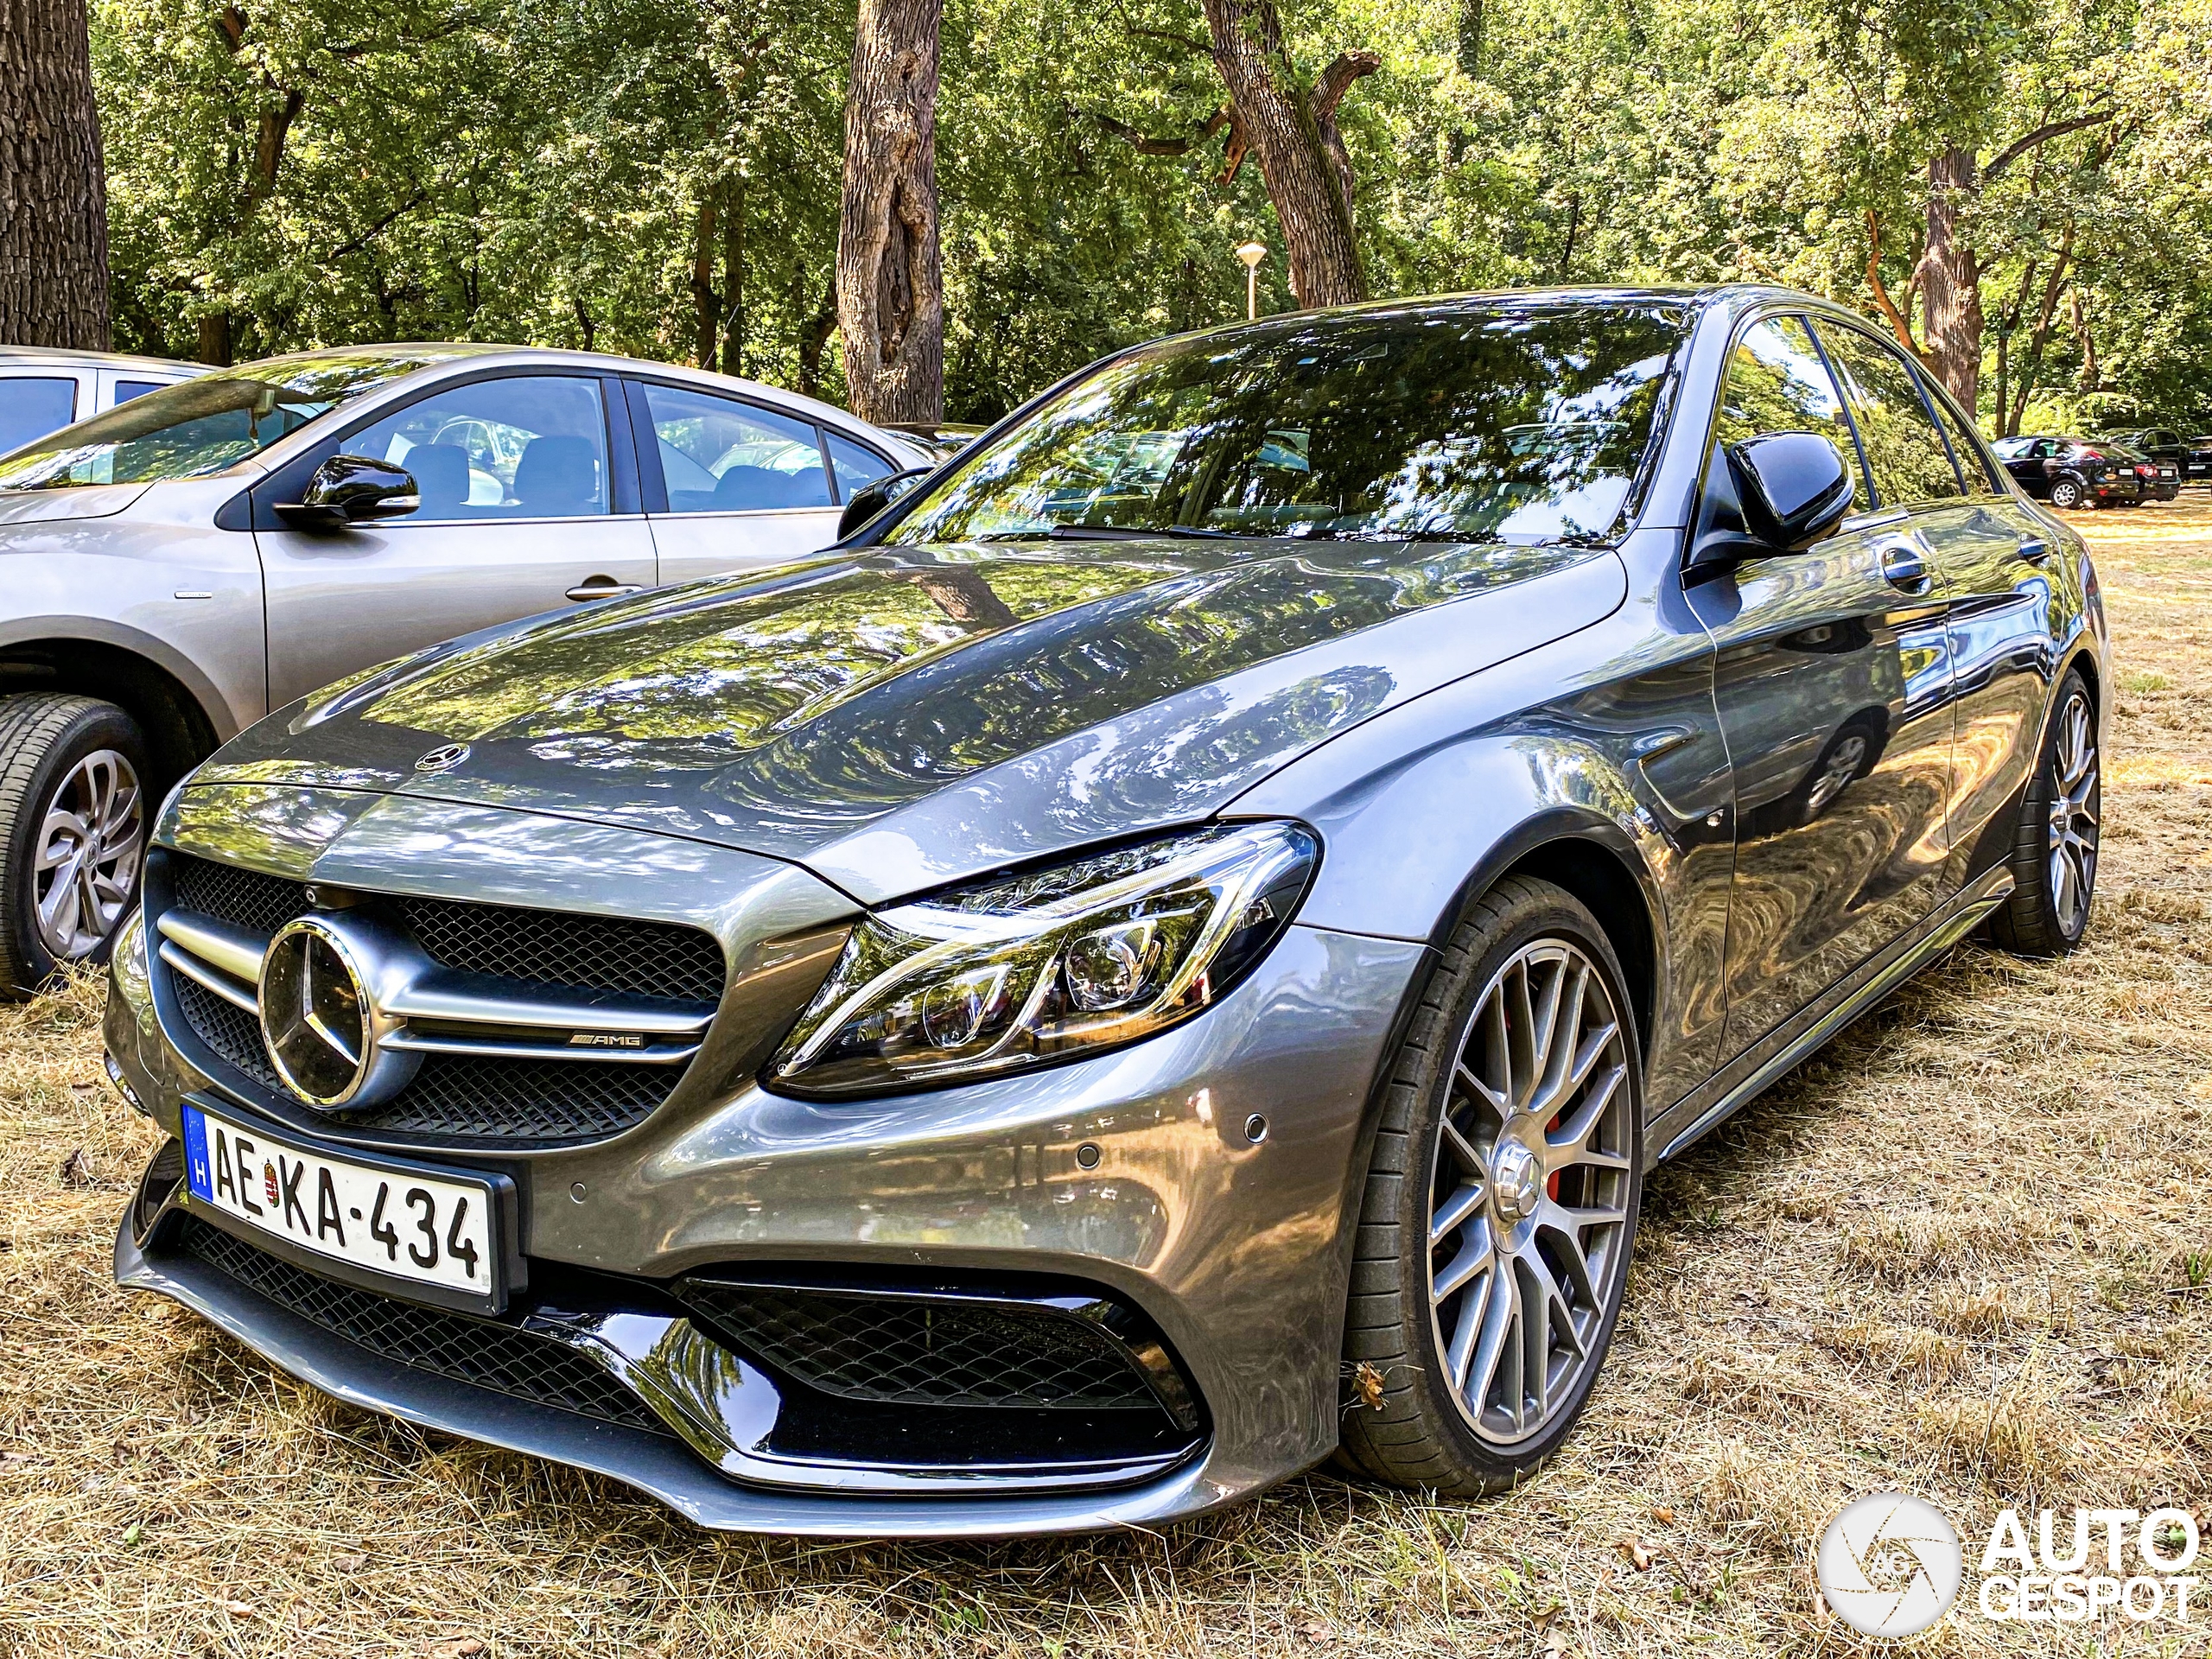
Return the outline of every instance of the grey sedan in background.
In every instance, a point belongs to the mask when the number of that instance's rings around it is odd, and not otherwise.
[[[611,1474],[715,1527],[826,1535],[992,1535],[1158,1523],[1248,1496],[1335,1452],[1372,1478],[1462,1496],[1510,1489],[1570,1434],[1621,1314],[1645,1178],[1972,928],[2031,954],[2069,950],[2088,926],[2098,840],[2106,632],[2084,543],[2013,486],[1958,408],[1878,334],[1837,306],[1775,289],[1492,294],[1296,315],[1134,348],[1043,397],[824,556],[482,632],[289,702],[199,768],[162,815],[138,920],[116,952],[105,1033],[118,1086],[166,1132],[118,1231],[119,1281],[191,1306],[280,1367],[361,1407]]]
[[[98,954],[134,899],[148,828],[162,792],[224,739],[319,684],[449,637],[538,612],[803,556],[833,541],[842,499],[862,484],[931,461],[931,451],[811,399],[717,375],[578,353],[475,345],[396,345],[318,352],[249,364],[167,385],[0,457],[0,995],[22,995],[65,961]]]

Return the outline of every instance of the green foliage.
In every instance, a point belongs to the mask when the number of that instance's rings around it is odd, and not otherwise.
[[[1341,111],[1370,275],[1381,295],[1549,283],[1784,280],[1875,311],[1867,275],[1870,220],[1881,234],[1880,276],[1901,309],[1912,314],[1932,156],[1955,144],[1987,164],[2048,123],[2102,117],[2037,141],[1960,206],[1982,270],[1984,424],[1997,428],[1996,364],[2039,410],[2082,395],[2126,399],[2148,421],[2212,424],[2212,0],[1281,0],[1291,64],[1309,80],[1342,48],[1377,50],[1384,68],[1353,86]],[[414,338],[515,339],[690,360],[699,350],[694,264],[701,204],[721,213],[709,266],[723,361],[757,377],[840,395],[830,301],[854,0],[802,9],[789,0],[94,0],[94,46],[108,156],[119,345],[192,357],[223,332],[239,359],[312,345]],[[1224,135],[1201,132],[1223,100],[1195,0],[949,0],[944,25],[938,159],[946,270],[948,416],[988,419],[1118,344],[1241,316],[1244,275],[1228,251],[1255,236],[1279,251],[1262,269],[1262,307],[1287,308],[1279,235],[1255,163],[1224,178]],[[1188,145],[1182,155],[1142,154],[1106,123]],[[735,218],[735,293],[723,240]]]

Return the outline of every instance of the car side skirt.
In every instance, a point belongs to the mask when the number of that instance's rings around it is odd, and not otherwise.
[[[1715,1128],[1869,1009],[1965,938],[2012,893],[2016,880],[2008,867],[1990,869],[1896,946],[1875,957],[1726,1067],[1710,1082],[1670,1109],[1654,1126],[1654,1137],[1687,1119],[1656,1154],[1657,1162],[1674,1158]]]

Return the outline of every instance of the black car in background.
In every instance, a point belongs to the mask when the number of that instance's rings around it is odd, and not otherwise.
[[[2117,440],[2099,440],[2101,447],[2117,450],[2123,458],[2132,462],[2142,484],[2142,499],[2171,501],[2178,497],[2184,472],[2184,463],[2172,459],[2153,457],[2134,444]]]
[[[2067,435],[2024,435],[1997,440],[1992,447],[2008,472],[2031,497],[2046,499],[2061,510],[2120,503],[2134,505],[2148,493],[2136,461],[2116,445]]]
[[[2212,477],[2212,435],[2204,435],[2188,440],[2189,459],[2187,475],[2192,477]]]
[[[2115,430],[2101,435],[2100,442],[2112,442],[2126,446],[2154,462],[2173,467],[2177,479],[2189,477],[2191,465],[2190,445],[2173,429],[2152,427]]]

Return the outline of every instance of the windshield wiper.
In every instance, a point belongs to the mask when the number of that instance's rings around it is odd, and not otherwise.
[[[1233,532],[1180,524],[1153,528],[1129,526],[1056,524],[1049,527],[991,532],[970,539],[978,542],[1046,539],[1057,541],[1120,541],[1167,538],[1236,539]]]

